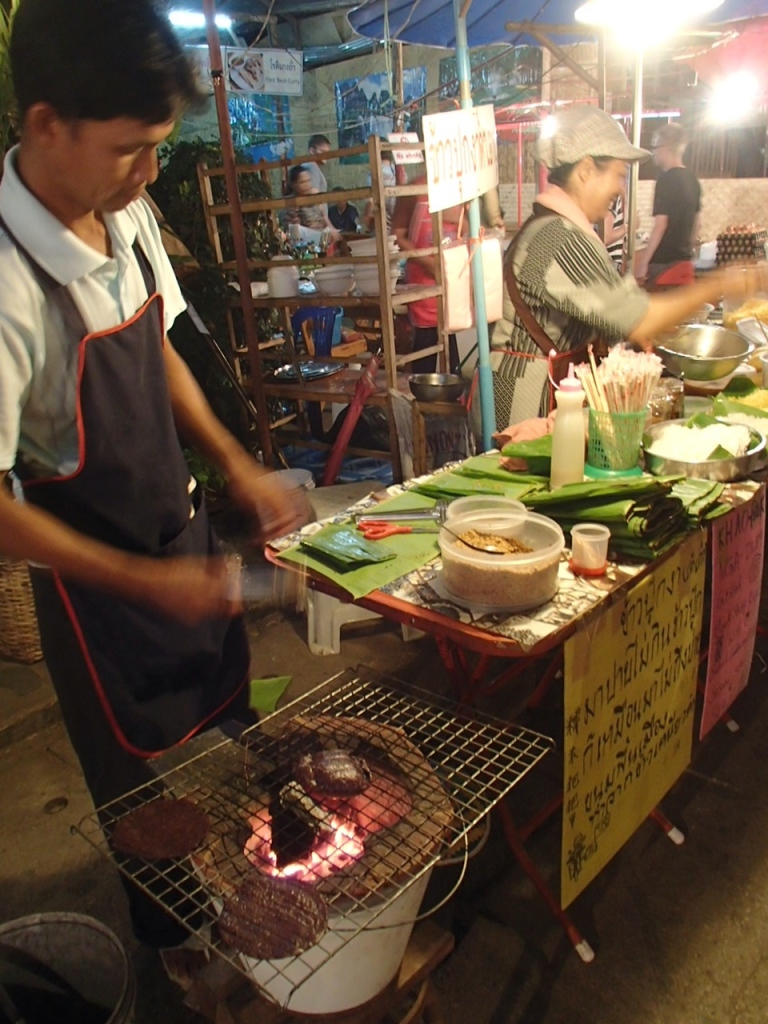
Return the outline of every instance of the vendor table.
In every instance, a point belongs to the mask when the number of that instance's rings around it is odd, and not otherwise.
[[[566,551],[559,566],[559,589],[552,601],[538,609],[512,616],[475,614],[456,606],[441,593],[438,567],[433,561],[356,600],[354,605],[434,636],[442,660],[460,700],[471,703],[482,693],[498,690],[535,663],[548,659],[528,706],[533,707],[554,680],[562,664],[562,645],[577,629],[584,628],[635,585],[673,556],[678,546],[650,563],[610,563],[605,576],[588,578],[575,576],[568,567]],[[524,841],[545,819],[563,805],[561,793],[524,826],[516,826],[506,801],[498,805],[508,846],[563,928],[582,959],[589,962],[595,954],[559,902],[525,848]],[[309,571],[308,586],[341,601],[349,601],[351,596],[327,578]],[[301,533],[277,540],[267,552],[268,559],[285,568],[296,568],[278,558],[279,553],[297,542]],[[729,499],[735,506],[753,497],[758,486],[748,483],[730,486]],[[676,844],[683,841],[683,835],[656,808],[650,816]],[[371,496],[329,520],[339,523],[377,504]],[[505,659],[508,663],[498,672],[497,659]],[[319,524],[310,524],[305,530],[314,531]]]

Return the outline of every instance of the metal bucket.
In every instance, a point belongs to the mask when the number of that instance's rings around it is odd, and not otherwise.
[[[62,912],[31,915],[0,925],[0,942],[26,953],[54,971],[89,1001],[112,1010],[106,1024],[135,1024],[136,981],[133,966],[117,936],[99,920],[83,915]]]

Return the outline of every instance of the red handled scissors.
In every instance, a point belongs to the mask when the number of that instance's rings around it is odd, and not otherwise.
[[[437,537],[437,531],[430,527],[414,527],[387,521],[369,521],[358,523],[357,529],[362,532],[365,539],[370,540],[380,540],[397,534],[430,533]]]

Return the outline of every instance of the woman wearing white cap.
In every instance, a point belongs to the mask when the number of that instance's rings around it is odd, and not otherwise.
[[[631,275],[622,278],[592,226],[603,221],[611,202],[624,186],[629,163],[646,159],[651,154],[631,145],[621,127],[608,113],[587,104],[557,114],[549,130],[537,141],[537,157],[549,170],[547,188],[535,199],[533,215],[522,227],[505,258],[504,316],[494,329],[491,363],[496,376],[497,429],[547,412],[547,354],[554,349],[563,356],[558,361],[563,375],[575,351],[598,339],[611,343],[626,339],[650,348],[653,338],[684,320],[707,302],[717,303],[723,294],[738,299],[768,288],[768,270],[762,266],[716,272],[687,287],[652,296],[639,287]]]

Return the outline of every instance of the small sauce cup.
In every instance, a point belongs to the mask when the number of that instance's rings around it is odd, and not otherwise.
[[[578,575],[591,576],[603,575],[607,567],[607,557],[610,538],[610,529],[602,524],[590,523],[573,525],[571,532],[572,551],[570,563],[572,571]]]

